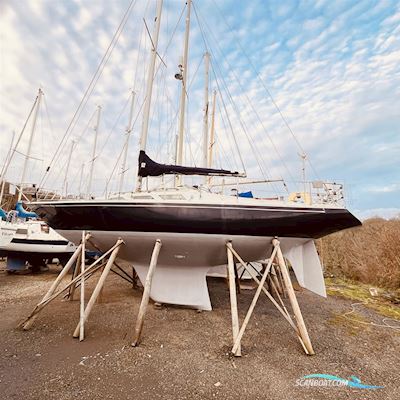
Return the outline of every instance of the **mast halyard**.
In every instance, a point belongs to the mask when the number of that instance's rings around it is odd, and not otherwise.
[[[204,99],[204,104],[203,127],[203,167],[206,168],[208,167],[208,129],[209,107],[209,69],[210,55],[207,51],[204,55],[205,69],[205,76]],[[204,178],[204,183],[207,183],[207,177]]]
[[[185,31],[184,48],[183,58],[182,65],[180,65],[182,78],[182,84],[180,102],[179,134],[177,143],[176,160],[176,165],[182,165],[183,163],[184,130],[185,120],[185,114],[187,90],[187,74],[188,54],[189,42],[190,22],[190,18],[191,6],[192,0],[187,0],[187,10]],[[182,175],[175,175],[175,186],[180,186],[182,183]]]
[[[95,131],[95,135],[93,149],[91,164],[88,183],[87,192],[87,196],[91,197],[92,182],[93,178],[94,166],[96,158],[96,151],[97,145],[98,131],[100,122],[101,110],[101,106],[98,106],[97,120],[96,122]]]
[[[131,96],[131,104],[129,116],[128,123],[126,130],[126,137],[123,151],[123,157],[121,166],[121,170],[118,193],[121,193],[123,189],[124,178],[126,170],[126,165],[129,143],[132,130],[132,123],[134,106],[135,98],[136,93],[132,90]]]
[[[39,88],[36,107],[33,118],[30,137],[29,139],[27,152],[25,158],[22,175],[21,179],[21,183],[19,189],[18,198],[18,202],[20,202],[22,198],[23,192],[23,187],[26,176],[27,169],[31,151],[32,147],[33,140],[35,132],[38,114],[43,93],[43,91]]]
[[[140,141],[140,151],[145,151],[146,149],[148,132],[150,112],[151,102],[153,87],[155,64],[157,53],[158,41],[160,28],[163,0],[157,0],[157,10],[154,27],[152,41],[153,46],[150,59],[150,64],[148,69],[147,84],[142,127]],[[141,191],[142,183],[142,178],[138,173],[136,187],[136,191]]]

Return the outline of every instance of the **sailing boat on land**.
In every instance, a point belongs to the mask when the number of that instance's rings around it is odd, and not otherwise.
[[[207,272],[213,268],[227,263],[226,243],[230,241],[244,260],[249,262],[266,259],[271,251],[271,240],[278,235],[284,256],[291,262],[300,285],[322,296],[326,295],[321,266],[313,240],[334,232],[359,225],[360,221],[341,205],[343,195],[341,186],[334,184],[319,184],[314,186],[323,190],[315,203],[311,194],[301,193],[285,199],[262,199],[211,192],[209,184],[211,177],[219,176],[240,178],[244,176],[238,172],[211,168],[210,164],[199,167],[183,167],[183,153],[185,114],[186,82],[191,0],[187,0],[187,11],[183,61],[178,79],[182,81],[180,105],[179,138],[177,142],[176,163],[172,165],[160,164],[151,159],[146,152],[150,110],[162,8],[162,0],[157,0],[157,12],[152,39],[152,52],[148,72],[138,163],[137,188],[133,193],[119,193],[104,199],[79,200],[39,201],[31,204],[32,208],[62,235],[73,241],[78,241],[82,230],[90,230],[96,241],[104,248],[112,247],[118,237],[122,237],[126,244],[119,253],[120,257],[133,263],[140,280],[144,283],[155,241],[160,238],[162,246],[152,284],[151,293],[153,300],[163,303],[180,304],[207,310],[211,309],[206,279]],[[142,180],[165,175],[175,175],[175,187],[153,190],[144,190]],[[182,179],[183,175],[200,175],[205,177],[206,183],[202,186],[189,187],[184,185]]]
[[[18,200],[15,209],[6,213],[3,209],[1,214],[0,227],[1,232],[0,253],[3,256],[7,256],[7,271],[14,271],[24,269],[27,261],[35,271],[48,260],[56,258],[62,263],[68,259],[75,249],[75,245],[63,237],[53,229],[48,226],[44,221],[39,219],[36,213],[26,211],[23,207],[22,202],[25,180],[33,142],[39,108],[43,94],[40,88],[35,101],[33,120],[28,145],[28,149],[25,158],[22,174],[21,183],[18,189]],[[2,181],[6,172],[7,168],[3,168]],[[11,156],[8,161],[8,165],[12,160]],[[7,241],[2,239],[7,237]]]

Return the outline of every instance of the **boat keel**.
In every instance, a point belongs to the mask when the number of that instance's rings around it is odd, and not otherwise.
[[[179,305],[191,307],[201,310],[212,310],[207,284],[206,277],[210,267],[198,267],[194,268],[178,266],[174,267],[164,266],[157,266],[152,280],[150,296],[155,302]],[[135,265],[135,269],[142,284],[144,285],[149,268],[148,266],[139,265]]]

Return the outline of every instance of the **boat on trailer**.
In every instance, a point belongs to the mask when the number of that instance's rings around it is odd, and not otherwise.
[[[215,192],[209,184],[210,180],[218,176],[241,179],[244,175],[231,171],[211,168],[210,162],[201,168],[183,166],[182,160],[186,89],[187,53],[190,19],[190,0],[186,4],[187,10],[184,55],[179,74],[174,77],[182,82],[179,137],[177,141],[176,163],[172,165],[160,164],[152,160],[146,153],[149,119],[162,6],[162,0],[158,0],[154,31],[152,37],[152,54],[148,71],[141,137],[136,190],[131,193],[119,193],[102,199],[44,200],[31,203],[31,207],[56,230],[71,241],[81,240],[83,230],[90,231],[96,243],[104,250],[110,248],[121,237],[125,243],[118,256],[132,263],[142,283],[146,278],[152,252],[156,241],[161,240],[162,244],[151,286],[151,296],[154,301],[188,306],[206,310],[211,310],[206,278],[208,272],[227,263],[226,245],[229,241],[246,262],[264,260],[271,254],[272,238],[278,237],[285,257],[290,261],[300,285],[322,296],[326,296],[322,270],[313,239],[361,224],[342,204],[343,194],[341,185],[319,183],[315,185],[317,192],[316,197],[306,191],[292,195],[287,199],[279,198],[275,199],[249,198]],[[149,190],[143,188],[142,180],[166,175],[175,175],[174,187]],[[192,187],[183,185],[183,175],[198,175],[206,177],[204,185]]]

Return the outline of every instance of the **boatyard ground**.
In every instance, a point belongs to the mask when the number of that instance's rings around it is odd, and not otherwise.
[[[266,298],[261,299],[243,339],[243,358],[232,358],[229,354],[231,339],[231,325],[228,287],[223,279],[209,279],[209,287],[214,310],[210,313],[169,306],[158,308],[151,304],[146,317],[142,343],[137,349],[129,346],[142,292],[116,276],[110,276],[106,284],[103,303],[95,305],[86,327],[86,339],[81,343],[71,337],[79,317],[79,302],[55,300],[41,314],[30,331],[25,332],[16,328],[17,324],[27,316],[49,287],[60,268],[52,265],[50,271],[39,275],[8,275],[0,264],[0,393],[2,399],[207,399],[398,399],[400,391],[400,331],[368,324],[394,323],[372,309],[355,305],[355,311],[347,315],[354,300],[330,295],[326,300],[303,290],[296,291],[316,353],[315,357],[306,356],[286,321]],[[345,387],[308,387],[296,386],[296,381],[305,375],[314,373],[329,374],[345,378],[355,375],[365,384],[383,386],[383,389],[368,390]],[[254,294],[254,290],[243,290],[238,299],[241,321]],[[87,285],[93,289],[94,280]]]

